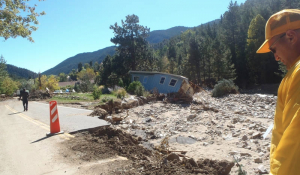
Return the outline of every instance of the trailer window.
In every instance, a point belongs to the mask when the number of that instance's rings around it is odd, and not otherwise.
[[[160,84],[164,84],[165,78],[166,77],[161,77],[160,82]]]
[[[134,81],[139,81],[139,77],[134,77]]]
[[[148,77],[146,77],[148,76],[144,77],[143,83],[146,84],[147,82]]]
[[[175,86],[177,82],[177,80],[175,79],[171,79],[170,84],[169,82],[169,86]]]

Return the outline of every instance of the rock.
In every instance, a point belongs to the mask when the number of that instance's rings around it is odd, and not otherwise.
[[[176,154],[174,153],[169,154],[166,158],[166,160],[170,161],[174,161],[175,160],[180,161],[180,157]]]
[[[139,129],[140,127],[140,125],[136,124],[132,124],[131,127],[133,129]]]
[[[206,141],[205,143],[204,141],[203,146],[208,146],[209,145]]]
[[[256,128],[256,124],[250,124],[249,127],[249,129],[255,129]]]
[[[262,174],[268,174],[268,172],[265,168],[264,165],[259,165],[258,168],[257,168],[259,173]]]
[[[226,135],[228,136],[223,136],[224,141],[225,140],[229,140],[228,141],[233,139],[232,135],[230,134]]]
[[[229,154],[231,155],[235,155],[240,153],[236,151],[235,151],[230,151]]]
[[[126,124],[123,124],[121,127],[121,128],[126,130],[127,129],[130,127]]]
[[[234,117],[232,120],[232,123],[235,124],[238,122],[239,122],[239,118],[238,117]]]
[[[113,102],[113,107],[116,108],[121,108],[122,100],[118,99],[114,99]]]
[[[235,126],[233,125],[227,125],[227,127],[231,128],[235,128]]]
[[[106,120],[111,121],[112,121],[112,116],[108,116],[107,115]]]
[[[152,119],[148,117],[148,118],[145,119],[145,122],[151,122],[152,120]]]
[[[252,134],[252,138],[254,139],[258,139],[262,137],[260,136],[263,135],[259,132],[256,132]]]
[[[188,162],[194,167],[198,167],[198,165],[196,161],[192,158],[187,160],[189,161]]]
[[[125,109],[129,109],[135,107],[139,106],[138,105],[138,100],[134,99],[130,99],[126,102],[128,103],[122,103],[122,108]]]
[[[5,98],[6,97],[5,94],[1,94],[0,96],[1,98]]]
[[[248,140],[248,139],[247,135],[243,135],[243,137],[241,139],[244,141]]]
[[[252,156],[250,153],[240,153],[241,156],[253,157]]]
[[[234,133],[233,132],[232,137],[237,137],[241,134],[239,133]]]
[[[196,114],[192,114],[188,116],[187,119],[188,121],[192,121],[196,116]]]
[[[140,141],[144,140],[140,137],[139,136],[137,140]]]
[[[211,123],[215,125],[217,125],[217,121],[215,120],[211,120]]]
[[[101,108],[97,108],[90,114],[88,115],[91,116],[99,116],[99,119],[104,119],[108,114],[109,113],[105,110]]]
[[[262,159],[260,158],[255,158],[254,161],[256,163],[262,163]]]
[[[265,132],[267,129],[262,127],[258,130],[261,132]]]

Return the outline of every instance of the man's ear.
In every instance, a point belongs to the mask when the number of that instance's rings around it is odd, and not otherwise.
[[[286,36],[288,37],[290,43],[293,44],[297,43],[297,42],[299,38],[299,37],[295,31],[293,30],[289,30],[286,32]]]

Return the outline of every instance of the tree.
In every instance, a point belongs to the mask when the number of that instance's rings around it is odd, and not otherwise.
[[[1,54],[0,61],[0,82],[2,82],[5,77],[8,76],[7,69],[6,71],[7,66],[6,65],[6,61],[2,55]]]
[[[77,73],[75,69],[71,69],[73,70],[69,73],[69,75],[71,79],[71,80],[76,81],[77,81]]]
[[[99,70],[100,66],[98,62],[95,62],[93,66],[94,72],[99,72]]]
[[[0,91],[2,92],[0,93],[3,93],[9,96],[10,95],[12,95],[18,88],[19,83],[15,81],[14,81],[9,77],[8,76],[4,78],[3,81]]]
[[[49,75],[51,76],[47,78],[46,84],[45,84],[43,89],[46,89],[46,87],[53,91],[59,89],[58,81],[59,83],[59,80],[53,75]]]
[[[4,80],[8,75],[6,68],[6,61],[2,55],[1,54],[0,61],[0,92],[1,94],[3,90],[4,91],[2,88]]]
[[[111,42],[117,45],[117,52],[120,56],[124,58],[124,63],[126,67],[130,70],[136,70],[138,65],[142,59],[144,55],[147,44],[146,40],[145,40],[148,35],[150,31],[150,29],[141,25],[137,24],[139,23],[139,17],[133,14],[134,15],[130,15],[126,16],[126,18],[125,23],[122,19],[122,26],[118,26],[116,22],[115,24],[110,26],[110,27],[114,32],[114,38],[111,38]]]
[[[59,82],[66,82],[67,80],[67,75],[65,73],[61,73],[57,76],[59,77]]]
[[[26,2],[30,1],[28,0],[0,0],[0,36],[5,38],[6,41],[9,37],[15,38],[18,36],[22,36],[23,38],[27,38],[29,41],[34,42],[34,41],[31,36],[32,32],[37,30],[39,28],[35,27],[39,24],[37,18],[37,17],[46,13],[44,12],[39,13],[35,11],[37,5],[29,6]]]
[[[78,73],[78,78],[81,80],[83,80],[83,78],[87,78],[87,79],[91,80],[95,78],[95,74],[93,69],[89,68],[85,69]]]
[[[258,84],[269,83],[273,83],[277,81],[278,77],[274,74],[278,69],[278,64],[272,59],[272,55],[270,54],[256,54],[256,51],[264,41],[265,40],[264,36],[264,32],[266,20],[259,14],[251,21],[248,31],[247,48],[247,53],[248,71],[250,75],[250,80],[252,80],[252,83]]]
[[[83,66],[81,62],[78,64],[78,72],[81,72]]]
[[[59,85],[58,84],[59,80],[53,75],[50,75],[48,78],[46,75],[42,75],[40,76],[35,81],[35,87],[36,89],[45,90],[46,88],[46,86],[49,90],[53,91],[59,89]]]
[[[89,63],[85,63],[84,66],[85,69],[90,68],[90,64]]]
[[[190,74],[195,76],[191,77],[193,81],[194,81],[198,84],[202,83],[201,82],[201,64],[204,68],[203,60],[204,61],[200,54],[199,47],[199,46],[196,40],[195,39],[191,39],[189,45],[189,57],[188,61],[190,66],[190,70],[194,73]],[[205,78],[205,73],[204,76]],[[202,61],[202,65],[201,63]]]

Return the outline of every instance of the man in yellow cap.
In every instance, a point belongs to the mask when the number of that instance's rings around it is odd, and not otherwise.
[[[274,127],[272,133],[272,137],[270,155],[270,175],[300,175],[300,10],[296,9],[286,9],[272,15],[266,23],[265,32],[265,36],[266,40],[258,50],[257,53],[264,53],[271,52],[274,54],[276,61],[281,61],[286,67],[288,71],[281,83],[278,90],[278,96],[274,120]]]

